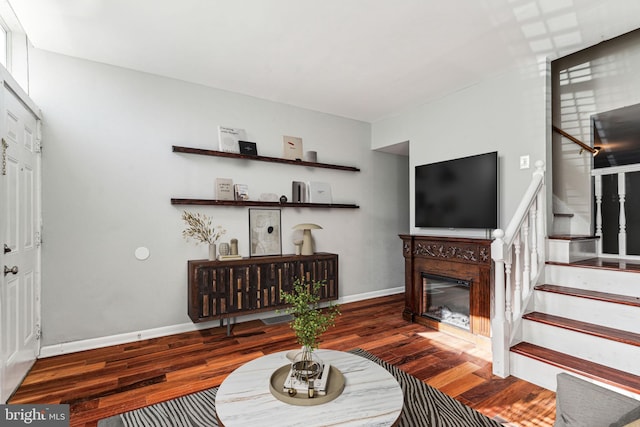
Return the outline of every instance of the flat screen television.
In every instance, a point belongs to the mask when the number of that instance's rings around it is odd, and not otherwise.
[[[418,166],[415,167],[415,227],[467,229],[496,229],[498,225],[498,156],[496,151],[488,153]]]

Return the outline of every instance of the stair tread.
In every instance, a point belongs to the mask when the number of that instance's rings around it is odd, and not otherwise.
[[[597,300],[613,303],[640,307],[640,297],[630,296],[576,288],[547,284],[542,285],[537,285],[535,288],[536,290],[549,292]]]
[[[632,273],[640,273],[640,262],[613,258],[594,257],[581,260],[577,260],[572,262],[546,261],[546,264],[551,265],[566,266],[571,267],[596,269],[605,270],[620,271]]]
[[[548,236],[548,239],[563,240],[575,241],[582,240],[594,240],[599,239],[599,237],[594,235],[581,235],[559,234],[555,234],[557,235],[552,235]],[[564,214],[553,214],[556,215],[560,215],[564,216]]]
[[[532,312],[524,315],[523,318],[553,326],[582,333],[635,346],[640,346],[640,334],[632,332],[604,326],[563,317],[539,312]]]
[[[521,342],[510,348],[512,352],[523,355],[577,374],[638,394],[640,394],[640,376],[635,375],[603,365],[588,361],[580,358],[525,342]]]

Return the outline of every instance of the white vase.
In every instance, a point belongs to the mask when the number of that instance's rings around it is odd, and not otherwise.
[[[216,245],[215,243],[211,243],[210,245],[209,243],[209,255],[208,259],[211,260],[216,260]]]

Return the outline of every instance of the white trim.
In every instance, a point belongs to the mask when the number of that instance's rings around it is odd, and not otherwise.
[[[343,304],[381,297],[386,296],[404,293],[405,289],[404,285],[395,288],[391,288],[359,294],[354,295],[340,298],[338,301],[339,304]]]
[[[19,100],[25,105],[38,120],[42,120],[42,113],[38,106],[35,103],[17,82],[8,70],[0,64],[0,77],[3,81],[4,86],[14,93]]]
[[[604,175],[608,175],[622,173],[627,173],[640,171],[640,164],[629,164],[631,165],[616,166],[604,168],[591,169],[591,175],[593,176]]]
[[[41,346],[39,358],[45,358],[65,354],[122,344],[175,334],[200,330],[216,327],[219,327],[219,320],[199,323],[185,323],[133,332],[129,332],[121,334],[75,341],[45,346]],[[385,296],[402,293],[406,290],[403,285],[398,287],[358,294],[345,297],[339,299],[337,304],[342,304],[360,301]],[[242,316],[238,318],[243,322],[264,318],[274,317],[282,314],[274,311],[265,313]]]
[[[612,259],[623,260],[636,261],[640,261],[640,255],[630,255],[628,254],[622,255],[614,253],[610,253],[602,252],[601,257]]]

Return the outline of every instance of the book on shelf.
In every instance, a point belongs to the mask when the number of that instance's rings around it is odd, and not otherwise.
[[[245,201],[249,200],[249,192],[248,185],[244,184],[236,184],[234,185],[235,195],[235,200],[241,201]]]
[[[215,198],[218,200],[234,200],[234,196],[233,181],[232,179],[224,178],[216,178],[215,183]]]
[[[299,393],[308,393],[309,387],[307,381],[298,379],[293,372],[293,368],[291,368],[287,377],[283,385],[283,391],[286,392],[291,388],[295,389]],[[322,371],[317,378],[314,379],[314,391],[319,395],[326,395],[328,381],[331,364],[325,363]]]
[[[246,133],[244,129],[227,127],[222,126],[218,126],[219,146],[220,151],[227,152],[236,153],[240,153],[239,140],[246,140]]]
[[[218,260],[222,261],[229,260],[236,260],[244,258],[240,255],[219,255],[218,258]]]
[[[303,147],[302,138],[289,136],[283,136],[283,156],[285,159],[296,160],[302,160],[303,154]]]

